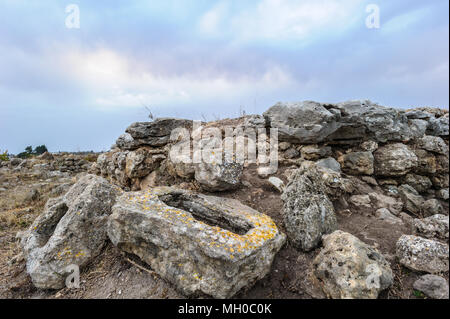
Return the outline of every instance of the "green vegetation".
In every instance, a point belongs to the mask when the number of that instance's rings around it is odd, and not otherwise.
[[[0,152],[0,161],[9,161],[8,151],[7,150],[3,152],[1,150]]]
[[[20,158],[25,159],[31,157],[31,156],[40,155],[48,151],[47,147],[44,145],[42,145],[35,147],[34,151],[31,145],[26,147],[24,152],[19,153],[17,156]]]

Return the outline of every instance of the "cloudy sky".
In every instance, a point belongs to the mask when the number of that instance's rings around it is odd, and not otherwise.
[[[384,105],[405,108],[413,106],[432,106],[449,108],[449,0],[370,0],[265,0],[257,1],[131,0],[125,1],[103,0],[0,0],[0,149],[18,153],[28,145],[46,144],[50,151],[106,150],[131,122],[147,120],[146,104],[157,117],[170,116],[212,120],[218,118],[237,116],[242,109],[249,113],[261,113],[278,101],[312,100],[330,102],[366,98]],[[375,11],[366,12],[367,4],[378,4],[381,28],[366,28],[366,18]],[[73,11],[65,12],[69,4],[79,5],[80,28],[68,28],[66,22],[73,26]]]

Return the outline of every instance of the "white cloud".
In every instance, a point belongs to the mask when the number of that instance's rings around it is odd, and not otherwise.
[[[295,81],[288,72],[278,65],[274,65],[267,67],[265,72],[259,77],[242,74],[236,77],[230,78],[222,74],[216,74],[204,71],[200,77],[199,72],[174,75],[157,75],[123,56],[111,50],[100,49],[92,52],[74,52],[64,55],[64,64],[69,65],[68,76],[75,78],[77,82],[88,90],[94,104],[100,107],[140,107],[144,104],[157,105],[174,105],[192,102],[234,98],[238,99],[257,90],[265,92],[270,92],[295,85]]]
[[[199,20],[198,27],[201,33],[208,35],[216,35],[220,33],[220,28],[228,11],[228,7],[226,3],[223,2],[216,5],[211,9],[204,14]]]

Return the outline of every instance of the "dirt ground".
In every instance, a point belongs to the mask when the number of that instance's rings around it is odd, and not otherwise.
[[[166,282],[138,261],[124,255],[110,243],[105,246],[102,253],[81,271],[81,286],[78,290],[65,288],[59,291],[41,290],[34,288],[25,269],[25,262],[21,256],[16,233],[27,228],[35,217],[42,211],[45,201],[50,196],[43,191],[39,199],[33,199],[23,207],[7,207],[5,203],[7,199],[14,195],[14,188],[0,193],[0,277],[0,298],[153,298],[183,298],[170,283]],[[308,253],[301,252],[292,247],[288,242],[276,256],[270,273],[252,287],[240,292],[235,298],[284,298],[297,299],[326,297],[311,277],[311,265],[320,248]],[[400,235],[411,233],[407,227],[389,224],[374,217],[366,212],[343,212],[336,208],[339,229],[350,233],[367,243],[376,246],[390,262],[395,276],[395,283],[391,288],[381,293],[379,297],[393,299],[424,298],[413,291],[412,284],[422,274],[405,269],[395,261],[395,244]],[[284,232],[281,212],[283,204],[279,192],[264,179],[259,178],[254,169],[246,169],[243,177],[244,185],[240,190],[213,195],[237,199],[249,206],[270,216]],[[287,167],[281,167],[277,175],[286,182],[286,178],[283,174]],[[25,187],[31,187],[33,181],[21,181],[20,184]],[[60,184],[55,183],[48,186],[48,193]],[[448,280],[448,273],[443,276]]]

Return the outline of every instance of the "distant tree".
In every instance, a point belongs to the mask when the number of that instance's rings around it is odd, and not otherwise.
[[[28,146],[25,148],[25,152],[31,154],[33,150],[32,146]]]
[[[0,152],[0,161],[9,161],[8,151],[7,150],[3,152],[1,150]]]
[[[35,148],[33,153],[37,155],[40,155],[46,152],[48,152],[48,150],[46,146],[44,145],[40,145]]]

